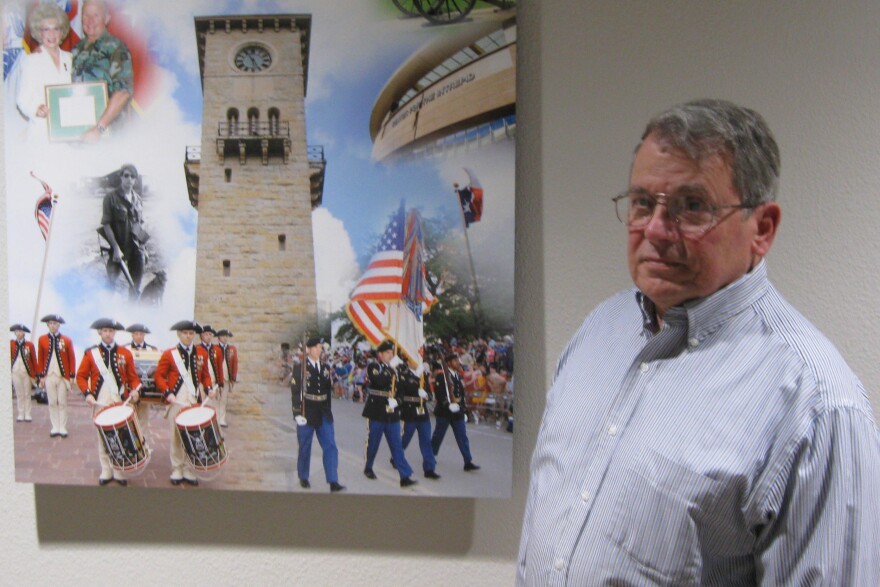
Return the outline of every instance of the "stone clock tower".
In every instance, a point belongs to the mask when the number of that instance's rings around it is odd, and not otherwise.
[[[203,97],[201,148],[188,148],[185,169],[190,200],[198,212],[195,315],[197,321],[232,330],[239,353],[239,384],[230,399],[230,427],[261,414],[265,393],[277,393],[278,382],[269,380],[269,361],[282,342],[295,343],[305,330],[315,330],[317,318],[311,211],[322,202],[324,165],[322,149],[307,148],[304,111],[311,17],[307,15],[197,17],[195,23]]]

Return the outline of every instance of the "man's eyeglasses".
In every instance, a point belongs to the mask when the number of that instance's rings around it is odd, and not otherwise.
[[[682,235],[693,237],[701,236],[739,209],[750,209],[756,206],[742,204],[718,206],[709,202],[703,193],[680,193],[676,194],[650,193],[646,190],[634,188],[622,193],[611,199],[615,204],[617,218],[631,229],[644,229],[653,217],[657,204],[666,206],[666,214]],[[721,210],[731,209],[730,214],[722,215]]]

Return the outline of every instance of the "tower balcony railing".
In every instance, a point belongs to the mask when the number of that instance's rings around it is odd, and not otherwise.
[[[271,121],[223,122],[218,123],[218,136],[228,138],[290,138],[290,124],[286,121]]]

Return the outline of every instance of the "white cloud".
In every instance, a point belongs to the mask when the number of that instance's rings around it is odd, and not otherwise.
[[[342,222],[336,218],[325,208],[317,208],[312,215],[316,272],[316,285],[318,301],[321,306],[329,305],[332,312],[340,309],[348,300],[348,296],[359,276],[359,268],[349,236]]]

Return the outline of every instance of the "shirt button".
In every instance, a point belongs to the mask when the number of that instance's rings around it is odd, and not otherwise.
[[[694,348],[699,345],[699,341],[697,338],[693,337],[688,339],[688,345],[690,348]]]
[[[590,493],[586,491],[582,492],[580,497],[584,503],[587,503],[590,499]]]
[[[618,429],[616,425],[610,425],[607,430],[607,432],[610,436],[614,436],[618,433]]]
[[[646,362],[642,362],[640,365],[640,370],[642,373],[646,373],[649,369],[649,364]]]
[[[554,566],[557,571],[560,571],[564,570],[565,566],[565,561],[561,559],[557,559],[554,564]]]

